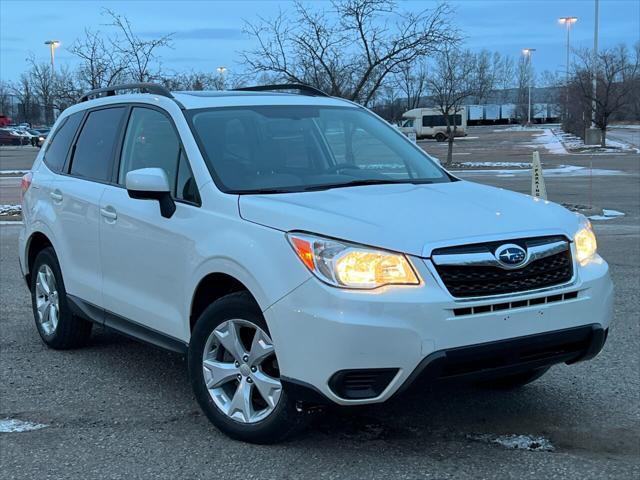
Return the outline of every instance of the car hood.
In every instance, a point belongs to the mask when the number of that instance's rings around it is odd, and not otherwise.
[[[433,249],[438,247],[535,236],[564,234],[570,239],[579,227],[579,219],[577,215],[554,203],[506,190],[464,181],[456,181],[451,183],[376,185],[329,189],[324,191],[260,195],[241,195],[239,201],[240,216],[249,221],[284,231],[303,231],[423,257],[428,257]]]

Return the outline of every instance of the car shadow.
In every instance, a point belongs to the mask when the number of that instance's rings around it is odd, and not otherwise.
[[[375,442],[384,441],[400,445],[418,441],[423,446],[448,440],[468,441],[469,436],[488,433],[503,434],[544,434],[554,430],[563,418],[563,411],[557,407],[567,401],[562,389],[554,388],[554,379],[548,380],[546,376],[532,384],[513,390],[494,390],[479,388],[466,381],[439,382],[413,389],[382,404],[352,407],[328,406],[317,412],[312,413],[308,428],[295,437],[293,444],[304,446],[326,441],[337,445],[355,443],[362,445],[370,443],[375,450]],[[177,408],[186,415],[200,417],[199,421],[207,425],[207,419],[200,413],[190,388],[185,357],[142,344],[107,329],[98,328],[92,337],[90,350],[99,350],[105,364],[111,368],[116,363],[121,382],[135,381],[139,391],[141,381],[154,397],[172,398],[176,402],[185,402]],[[162,371],[161,377],[149,378],[148,371]],[[581,407],[579,403],[569,404],[573,412]],[[554,368],[546,375],[554,377]]]

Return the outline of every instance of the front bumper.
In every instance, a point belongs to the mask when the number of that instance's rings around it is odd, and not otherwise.
[[[479,370],[523,369],[581,360],[594,356],[601,348],[612,317],[613,287],[606,262],[598,257],[587,266],[576,266],[576,275],[572,283],[548,290],[467,301],[456,300],[441,287],[427,260],[411,258],[424,282],[418,287],[384,288],[366,292],[336,289],[311,278],[264,312],[275,345],[282,379],[293,396],[305,397],[303,393],[313,392],[316,397],[343,405],[384,402],[414,381],[419,372],[428,372],[428,377],[441,377],[442,368],[464,368],[450,360],[464,358],[466,363],[477,364],[484,358],[489,366]],[[336,388],[336,378],[352,371],[360,372],[353,381],[357,382],[379,372],[387,379],[379,391],[370,390],[366,398],[345,398],[343,390]],[[527,338],[537,344],[559,345],[577,331],[582,343],[567,341],[576,349],[533,359],[515,347],[528,345]],[[460,308],[483,306],[507,301],[515,308],[456,316]],[[544,297],[555,301],[541,304],[533,301]],[[491,350],[493,358],[483,355]]]

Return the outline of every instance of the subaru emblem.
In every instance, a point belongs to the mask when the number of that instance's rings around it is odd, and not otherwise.
[[[527,253],[525,249],[515,244],[506,244],[499,247],[495,252],[496,259],[504,266],[508,268],[514,268],[522,266],[527,262]]]

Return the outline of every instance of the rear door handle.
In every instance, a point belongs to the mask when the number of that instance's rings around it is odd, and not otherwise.
[[[63,198],[63,197],[62,193],[58,190],[56,189],[50,193],[50,197],[54,200],[54,202],[58,203],[62,202]]]
[[[117,218],[117,214],[114,208],[110,206],[106,206],[108,207],[101,208],[100,211],[101,215],[105,218],[109,220],[115,221]]]

